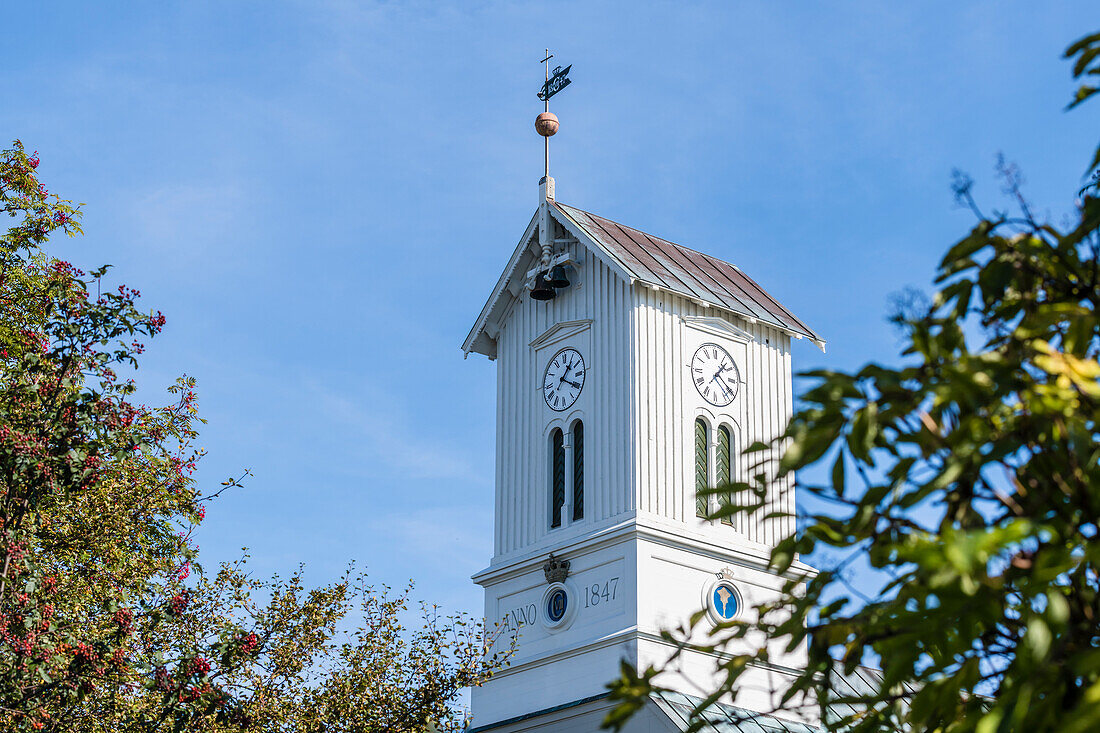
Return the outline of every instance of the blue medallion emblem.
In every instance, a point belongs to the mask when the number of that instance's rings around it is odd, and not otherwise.
[[[711,602],[713,609],[718,617],[724,621],[728,621],[733,619],[737,613],[738,609],[738,598],[732,586],[727,583],[723,582],[716,585],[711,595]]]
[[[556,623],[562,620],[565,616],[568,605],[568,596],[564,588],[557,588],[551,593],[547,599],[547,616],[552,622]]]

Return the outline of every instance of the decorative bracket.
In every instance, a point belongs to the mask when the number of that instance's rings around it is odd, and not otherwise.
[[[565,265],[570,266],[579,271],[582,268],[580,263],[572,259],[572,255],[568,252],[561,252],[549,260],[548,264],[544,267],[538,264],[527,272],[528,288],[536,275],[558,265]]]

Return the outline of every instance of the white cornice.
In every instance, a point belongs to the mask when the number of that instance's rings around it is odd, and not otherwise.
[[[552,541],[558,537],[551,535],[535,546],[513,556],[501,558],[499,562],[471,576],[474,582],[484,588],[540,569],[550,551],[567,559],[572,554],[592,551],[628,541],[643,539],[672,548],[684,550],[718,561],[774,574],[768,567],[770,549],[741,537],[730,537],[731,543],[722,543],[700,535],[685,533],[682,524],[678,527],[652,516],[630,512],[622,515],[625,519],[568,540],[561,545]],[[817,570],[797,559],[788,571],[780,575],[786,579],[807,580],[817,575]]]
[[[529,660],[520,661],[497,672],[494,677],[506,677],[527,670],[543,666],[603,648],[625,643],[635,643],[641,639],[673,650],[678,649],[677,645],[665,639],[659,634],[642,630],[636,625],[632,625],[595,639],[560,648],[552,654]],[[774,663],[751,662],[752,666],[787,675],[797,675],[800,670]],[[719,651],[693,648],[692,652],[720,660],[728,660],[733,655]]]
[[[549,655],[526,661],[517,662],[497,672],[494,676],[498,678],[512,675],[525,670],[542,666],[599,649],[623,643],[635,642],[641,634],[636,626],[630,626],[605,636],[569,647],[562,648]]]

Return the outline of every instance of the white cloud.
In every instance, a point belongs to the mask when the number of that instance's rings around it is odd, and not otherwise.
[[[484,485],[487,480],[484,474],[476,471],[470,458],[460,450],[446,444],[445,436],[426,434],[427,424],[423,421],[414,428],[410,423],[407,412],[386,395],[377,390],[370,390],[355,401],[314,383],[310,387],[315,396],[318,407],[327,414],[328,419],[354,431],[351,437],[359,436],[372,458],[400,472],[402,476],[412,479],[440,479],[457,480]]]
[[[438,564],[441,557],[446,559],[446,565],[452,568],[459,568],[471,573],[483,566],[491,549],[492,526],[491,507],[458,506],[436,506],[409,512],[392,513],[377,516],[368,521],[367,530],[392,542],[391,546],[400,548],[411,559],[422,560],[425,565]]]
[[[451,505],[388,513],[374,516],[363,525],[364,536],[370,537],[370,547],[389,547],[395,555],[399,555],[401,568],[414,568],[413,577],[416,587],[412,595],[414,602],[408,622],[419,621],[419,603],[436,604],[445,614],[463,610],[479,618],[482,614],[482,591],[468,580],[472,574],[485,567],[492,552],[492,511],[490,507],[479,508],[460,505]],[[404,587],[393,564],[395,557],[381,558],[376,555],[364,566],[372,574],[376,571],[399,591]]]
[[[130,201],[128,214],[143,245],[176,253],[180,258],[194,259],[201,251],[211,247],[222,249],[230,239],[246,203],[243,189],[238,184],[222,182],[213,184],[198,184],[178,183],[162,186],[148,193],[127,195],[126,200]]]

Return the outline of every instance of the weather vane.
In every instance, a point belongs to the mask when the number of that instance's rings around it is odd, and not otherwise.
[[[549,111],[549,99],[571,83],[568,74],[572,65],[563,68],[557,65],[551,74],[548,63],[554,56],[546,49],[545,56],[541,63],[545,65],[545,81],[537,95],[544,103],[544,112],[538,115],[536,122],[536,130],[544,139],[544,177],[553,198],[552,190],[553,185],[549,175],[549,137],[555,134],[559,127],[559,122],[556,116]]]
[[[546,66],[545,77],[545,82],[541,89],[537,95],[539,99],[547,103],[552,96],[562,90],[572,82],[567,77],[572,65],[563,68],[560,66],[556,66],[551,76],[549,69],[548,62],[553,56],[546,48],[546,55],[542,62]]]

